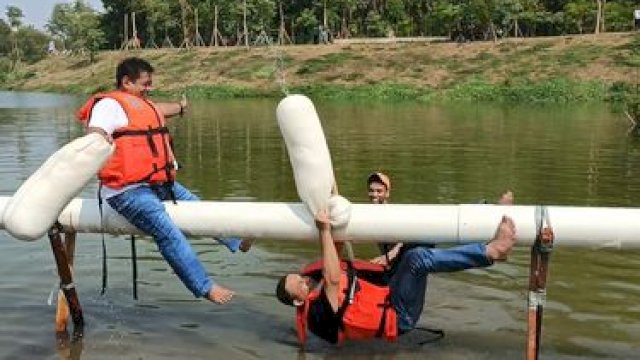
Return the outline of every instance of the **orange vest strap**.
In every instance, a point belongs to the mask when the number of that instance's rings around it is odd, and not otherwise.
[[[92,110],[97,102],[104,98],[114,99],[121,105],[128,119],[128,125],[115,130],[112,136],[116,145],[116,149],[113,155],[98,174],[102,183],[112,188],[121,188],[129,184],[144,182],[149,183],[165,183],[174,181],[176,166],[169,131],[166,126],[163,115],[157,107],[149,100],[120,91],[112,91],[112,92],[97,94],[90,98],[77,112],[78,119],[86,125],[90,119]]]
[[[395,310],[390,302],[390,290],[388,286],[376,285],[358,277],[358,270],[356,266],[370,269],[374,271],[384,271],[383,266],[369,266],[363,260],[355,263],[342,262],[343,273],[341,277],[339,293],[340,306],[337,314],[341,320],[341,328],[338,333],[339,343],[345,339],[365,339],[375,337],[383,337],[388,341],[394,341],[397,337],[397,318]],[[297,307],[296,320],[298,339],[302,346],[305,342],[307,337],[306,332],[308,315],[310,304],[320,296],[320,290],[317,288],[310,293],[302,306]],[[318,262],[304,268],[303,275],[318,273]]]

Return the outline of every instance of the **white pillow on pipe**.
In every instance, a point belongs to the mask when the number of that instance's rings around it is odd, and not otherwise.
[[[67,144],[50,156],[43,165],[32,174],[19,188],[6,206],[3,216],[3,222],[6,229],[16,239],[31,241],[41,238],[55,222],[63,209],[82,189],[95,175],[98,171],[110,157],[115,147],[101,135],[96,133],[90,133]]]
[[[307,206],[312,214],[316,215],[319,210],[328,208],[332,188],[335,182],[331,159],[319,118],[315,108],[310,99],[302,95],[290,95],[281,101],[277,108],[277,115],[278,123],[286,145],[293,170],[297,191],[300,198]]]

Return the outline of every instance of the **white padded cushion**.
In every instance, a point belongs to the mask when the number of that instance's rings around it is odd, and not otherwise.
[[[82,189],[95,175],[112,154],[114,146],[106,141],[100,134],[90,133],[67,144],[50,156],[43,165],[30,176],[19,188],[8,203],[2,216],[6,230],[16,239],[32,241],[41,238],[55,222],[63,209]]]
[[[290,95],[281,101],[277,108],[277,115],[278,123],[286,145],[293,170],[296,187],[300,198],[306,205],[314,216],[320,209],[327,209],[332,187],[335,181],[329,152],[319,118],[312,101],[303,95]]]
[[[338,229],[345,227],[349,222],[351,215],[351,203],[345,198],[339,195],[333,195],[329,200],[328,207],[330,220],[333,228]]]

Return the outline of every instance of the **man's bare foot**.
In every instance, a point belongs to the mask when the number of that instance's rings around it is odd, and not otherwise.
[[[516,230],[515,225],[512,219],[506,215],[502,217],[501,221],[496,230],[496,232],[493,238],[486,246],[486,254],[489,259],[493,261],[502,261],[506,260],[516,242]]]
[[[512,191],[511,190],[507,190],[502,194],[497,203],[500,205],[513,205],[514,201],[514,195]]]
[[[236,293],[219,285],[214,285],[207,295],[207,299],[215,303],[220,305],[228,303]]]
[[[240,244],[239,249],[242,252],[248,252],[251,248],[254,241],[254,239],[243,239]]]

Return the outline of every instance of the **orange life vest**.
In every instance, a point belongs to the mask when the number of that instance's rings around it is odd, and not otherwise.
[[[90,120],[91,112],[96,103],[102,99],[109,98],[116,100],[123,108],[128,120],[128,125],[115,130],[112,136],[116,145],[114,154],[97,175],[104,186],[117,189],[133,183],[157,183],[170,182],[175,179],[175,160],[171,145],[171,138],[162,112],[149,100],[120,91],[112,91],[112,92],[97,94],[90,98],[78,111],[76,117],[86,126]]]
[[[382,279],[385,270],[383,266],[359,260],[349,262],[341,261],[342,272],[339,285],[338,300],[340,306],[338,312],[342,325],[338,332],[338,343],[348,339],[358,340],[379,337],[383,337],[388,341],[395,341],[398,335],[396,312],[390,301],[390,290],[386,282],[372,280],[376,278]],[[307,335],[306,331],[310,303],[314,301],[320,296],[322,284],[310,292],[303,305],[297,307],[296,320],[298,339],[302,346],[306,341]],[[316,278],[321,277],[322,269],[322,262],[318,261],[304,268],[300,275]]]

